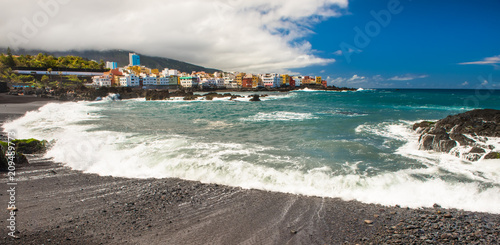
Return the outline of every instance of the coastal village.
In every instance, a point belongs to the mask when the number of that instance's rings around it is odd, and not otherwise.
[[[140,55],[133,53],[124,53],[124,57],[119,59],[121,64],[128,63],[124,66],[118,67],[118,62],[102,60],[98,61],[71,55],[56,57],[52,55],[39,53],[35,55],[13,55],[8,48],[7,54],[0,55],[0,92],[8,92],[13,95],[35,95],[39,97],[55,99],[65,101],[94,100],[105,97],[109,94],[120,94],[120,99],[143,98],[150,100],[163,100],[172,97],[181,97],[185,100],[193,100],[200,96],[192,93],[198,91],[209,91],[207,99],[223,96],[235,96],[228,93],[218,94],[213,92],[220,91],[288,91],[303,88],[307,88],[319,90],[331,90],[342,91],[356,89],[331,86],[319,76],[307,76],[271,73],[259,74],[240,72],[226,72],[214,69],[192,66],[182,66],[174,65],[175,69],[160,67],[168,65],[156,65],[152,68],[142,64]],[[251,101],[259,101],[259,96],[267,96],[255,94]],[[195,70],[190,73],[185,71],[190,69]]]
[[[111,69],[107,72],[93,77],[93,82],[89,85],[96,88],[103,87],[137,87],[145,89],[167,89],[171,88],[194,89],[248,89],[271,88],[281,88],[286,87],[291,89],[305,85],[313,85],[327,87],[327,81],[323,80],[320,76],[293,76],[286,74],[267,73],[265,74],[255,74],[240,72],[223,72],[207,73],[203,71],[194,71],[190,73],[183,72],[173,69],[165,68],[161,71],[158,69],[151,69],[141,65],[140,56],[135,53],[129,53],[129,66],[122,67],[118,67],[116,62],[106,62],[106,68]]]

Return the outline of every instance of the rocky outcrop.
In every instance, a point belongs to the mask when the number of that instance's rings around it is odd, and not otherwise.
[[[256,94],[254,95],[253,96],[249,101],[256,102],[261,101],[260,96]]]
[[[170,95],[169,90],[147,90],[145,96],[146,100],[166,100],[170,98]]]
[[[233,96],[229,93],[221,94],[213,92],[203,95],[204,96],[206,100],[213,100],[215,98],[222,98],[229,97]]]
[[[420,135],[419,142],[419,150],[431,150],[439,152],[444,152],[453,154],[461,158],[471,161],[477,161],[484,157],[486,159],[494,159],[498,158],[500,149],[495,149],[495,146],[487,143],[489,138],[494,137],[500,137],[500,110],[486,109],[475,110],[456,115],[449,116],[436,122],[423,121],[413,125],[413,130],[417,131]]]
[[[15,140],[11,141],[15,144],[16,151],[25,154],[32,154],[43,153],[47,150],[47,146],[48,142],[44,140],[40,141],[35,139],[27,139],[23,140],[21,139],[17,139],[19,140]]]
[[[0,141],[0,171],[9,171],[9,162],[12,161],[17,165],[27,164],[28,160],[24,154],[31,154],[44,153],[47,148],[47,141],[40,141],[33,139],[28,139],[26,140],[12,140],[12,146],[15,150],[13,156],[8,154],[9,147],[8,149],[9,143]]]

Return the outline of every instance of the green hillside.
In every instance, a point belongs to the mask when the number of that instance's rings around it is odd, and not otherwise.
[[[104,62],[109,61],[117,62],[119,66],[126,66],[129,62],[129,53],[133,51],[117,50],[98,51],[94,50],[78,51],[73,50],[69,51],[56,51],[50,52],[42,50],[23,50],[22,49],[12,52],[16,55],[36,55],[39,53],[46,53],[57,57],[70,55],[74,56],[78,56],[92,60],[98,61],[103,60]],[[203,71],[210,73],[218,71],[217,69],[207,68],[176,60],[166,58],[143,55],[138,53],[140,56],[141,64],[147,67],[155,69],[161,69],[166,68],[178,70],[182,72]],[[6,53],[6,48],[0,48],[0,53]]]

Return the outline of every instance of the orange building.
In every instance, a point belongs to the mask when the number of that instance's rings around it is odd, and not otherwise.
[[[253,84],[253,79],[251,78],[243,78],[242,81],[242,87],[245,88],[252,88]]]
[[[120,86],[120,77],[123,76],[123,73],[118,70],[120,69],[113,69],[111,70],[103,73],[103,77],[106,76],[108,76],[111,82],[111,86],[116,87]]]

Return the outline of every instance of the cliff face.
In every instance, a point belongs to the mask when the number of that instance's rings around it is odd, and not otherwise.
[[[486,109],[478,110],[480,109],[450,116],[436,122],[421,122],[413,125],[413,129],[420,133],[419,144],[420,150],[430,150],[454,154],[458,157],[471,161],[477,161],[482,158],[487,159],[500,159],[500,150],[498,147],[500,139],[500,110]]]

